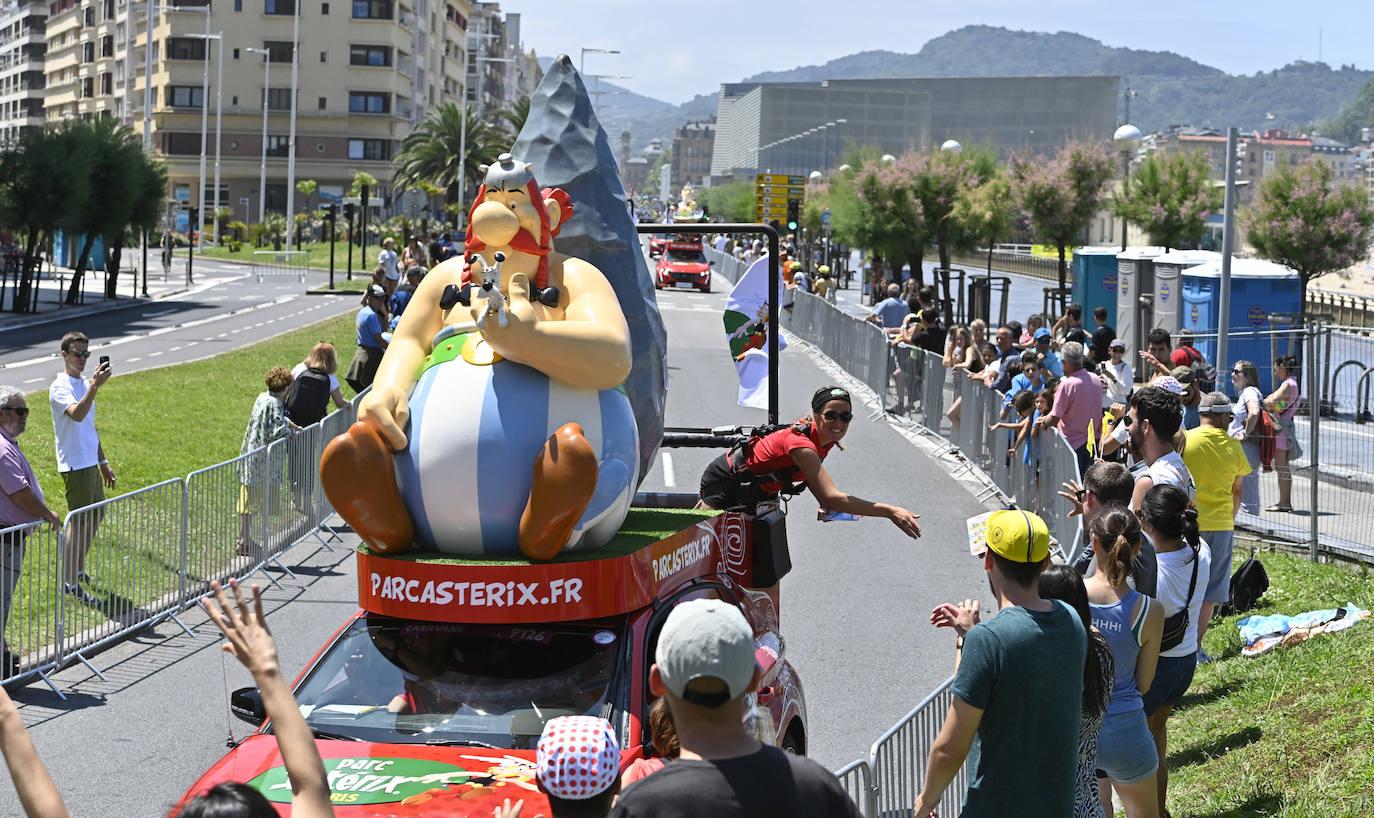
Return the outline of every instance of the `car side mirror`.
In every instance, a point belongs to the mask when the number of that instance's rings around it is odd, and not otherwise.
[[[256,727],[262,724],[266,719],[266,713],[259,690],[255,687],[245,687],[234,691],[230,697],[230,709],[235,717]]]
[[[708,262],[708,266],[714,267],[716,263],[714,260]]]

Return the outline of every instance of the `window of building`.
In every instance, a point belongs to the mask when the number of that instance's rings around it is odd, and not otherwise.
[[[292,56],[292,43],[289,41],[264,41],[263,46],[269,53],[269,60],[273,63],[287,63],[291,62]]]
[[[236,94],[231,97],[231,107],[237,107],[239,104],[239,98]]]
[[[115,4],[114,0],[104,0],[103,9],[104,9],[103,20],[110,20],[114,18],[115,14]]]
[[[107,97],[113,93],[113,77],[112,73],[106,72],[100,75],[100,94]]]
[[[242,12],[242,0],[234,0],[233,7],[234,12]]]
[[[291,88],[274,88],[268,90],[268,110],[285,111],[289,111],[291,107]]]
[[[83,62],[87,63],[95,61],[95,42],[87,42],[82,45],[83,55]]]
[[[199,133],[173,133],[165,133],[163,149],[167,155],[199,155],[201,151],[201,137]],[[187,184],[184,196],[189,197],[189,186]],[[186,199],[178,197],[183,201]]]
[[[389,141],[380,139],[349,139],[348,144],[348,159],[385,161],[389,159]]]
[[[326,97],[318,97],[318,110],[326,110]]]
[[[320,63],[327,63],[327,51],[320,51]]]
[[[166,87],[166,104],[172,107],[202,108],[204,100],[202,86],[173,86]]]
[[[202,39],[179,37],[169,37],[166,44],[168,59],[173,60],[204,60],[206,55],[206,41]]]
[[[264,13],[268,15],[295,15],[296,4],[295,0],[264,0]]]
[[[352,9],[352,18],[357,19],[371,19],[388,20],[392,19],[393,11],[391,0],[353,0]]]
[[[96,23],[95,10],[93,7],[89,7],[84,10],[83,18],[85,26],[94,26]]]
[[[321,15],[329,15],[330,9],[330,5],[327,1],[321,4]]]
[[[349,92],[349,113],[384,114],[391,111],[390,101],[390,94],[378,92]]]
[[[288,136],[280,135],[268,135],[266,154],[270,157],[288,157],[289,153],[289,140]]]
[[[83,98],[89,98],[94,96],[94,79],[89,77],[82,79],[82,94]]]
[[[390,67],[392,63],[392,52],[391,47],[371,45],[351,45],[350,50],[350,64],[356,66]]]
[[[100,45],[100,53],[102,57],[110,57],[114,56],[114,39],[113,35],[106,35],[101,38]]]
[[[235,47],[232,51],[232,60],[240,60],[240,49]]]

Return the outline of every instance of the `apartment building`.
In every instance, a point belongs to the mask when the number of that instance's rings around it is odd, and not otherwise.
[[[41,128],[43,123],[44,84],[43,65],[46,48],[45,33],[48,6],[45,1],[0,2],[0,145],[18,138],[28,131]]]
[[[176,5],[154,5],[151,55],[145,50],[147,5],[127,0],[54,0],[48,7],[45,111],[48,120],[113,115],[141,133],[144,126],[144,73],[151,61],[150,126],[153,144],[168,160],[169,194],[178,227],[185,227],[185,211],[197,204],[202,144],[207,155],[205,203],[230,208],[235,218],[256,222],[260,207],[284,213],[287,206],[293,27],[297,0],[182,0]],[[315,180],[319,191],[309,199],[295,195],[296,211],[344,196],[358,170],[378,178],[380,197],[388,196],[392,159],[399,143],[428,110],[461,94],[466,60],[465,31],[471,11],[470,0],[301,0],[297,64],[295,180]],[[216,109],[222,110],[219,190],[213,190]],[[266,190],[258,182],[265,148]],[[202,110],[208,115],[202,136]]]
[[[1238,188],[1240,206],[1248,205],[1254,198],[1258,182],[1281,168],[1296,166],[1313,158],[1328,164],[1332,170],[1333,181],[1338,184],[1359,184],[1359,177],[1354,154],[1349,146],[1336,140],[1321,136],[1292,135],[1278,129],[1267,129],[1259,132],[1241,132],[1238,141],[1237,181],[1245,183]],[[1204,128],[1178,127],[1146,138],[1145,150],[1173,151],[1184,150],[1201,153],[1207,157],[1211,179],[1225,179],[1226,134],[1221,130]]]
[[[484,116],[491,116],[525,96],[530,96],[543,76],[535,51],[525,51],[521,38],[521,15],[517,13],[503,13],[498,2],[480,0],[475,3],[467,33],[469,54],[467,70],[468,103]]]
[[[701,185],[710,175],[713,146],[715,135],[715,119],[712,117],[706,120],[689,122],[675,130],[671,151],[671,187],[674,191],[681,189],[684,184]]]

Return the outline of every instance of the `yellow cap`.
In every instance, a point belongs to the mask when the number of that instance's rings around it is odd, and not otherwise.
[[[1050,535],[1046,523],[1037,515],[1026,511],[1013,509],[995,512],[988,519],[986,525],[986,540],[988,547],[1004,558],[1015,562],[1036,563],[1043,561],[1049,555]]]

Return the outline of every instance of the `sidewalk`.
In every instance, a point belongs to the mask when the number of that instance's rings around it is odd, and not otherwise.
[[[29,327],[57,321],[63,321],[124,308],[186,292],[190,288],[185,279],[185,258],[179,258],[174,262],[171,274],[165,277],[159,260],[150,254],[149,276],[147,282],[147,299],[141,296],[142,276],[133,272],[122,272],[118,281],[118,294],[113,298],[104,297],[105,276],[103,271],[88,270],[85,275],[84,288],[81,298],[75,306],[63,304],[67,289],[75,272],[72,268],[44,266],[38,282],[37,312],[12,312],[15,284],[13,277],[6,281],[0,304],[0,332],[21,327]]]

